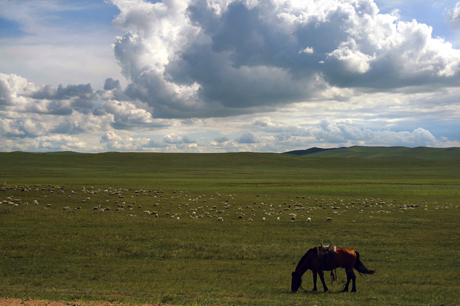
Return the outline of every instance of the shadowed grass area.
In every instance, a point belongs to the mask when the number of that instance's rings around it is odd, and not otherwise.
[[[456,304],[460,299],[460,250],[455,243],[459,234],[460,159],[432,159],[416,160],[329,157],[325,158],[267,154],[155,154],[133,153],[80,154],[72,153],[37,154],[15,152],[1,153],[0,182],[6,181],[0,194],[0,276],[0,296],[47,299],[176,304],[302,305],[413,305]],[[329,292],[306,292],[290,293],[290,274],[304,253],[321,242],[358,249],[365,266],[378,271],[375,275],[357,279],[357,293],[339,293],[346,280],[344,269],[338,269],[339,280]],[[303,276],[304,287],[309,291],[313,287],[311,271]]]

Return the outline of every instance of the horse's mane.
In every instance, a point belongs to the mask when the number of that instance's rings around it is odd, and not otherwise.
[[[309,249],[306,253],[301,259],[296,267],[295,271],[297,271],[297,270],[303,262],[308,257],[311,252],[315,252],[317,251],[316,248],[313,248]]]

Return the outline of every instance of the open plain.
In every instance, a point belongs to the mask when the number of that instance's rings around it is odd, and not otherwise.
[[[106,304],[234,305],[460,305],[460,248],[457,243],[460,231],[460,149],[404,148],[373,148],[353,147],[302,156],[253,153],[200,154],[120,153],[80,154],[71,152],[51,153],[0,153],[0,277],[0,297],[22,300],[63,301],[69,305],[101,302]],[[318,282],[318,292],[290,292],[291,272],[308,249],[321,243],[357,249],[365,266],[378,271],[375,275],[357,278],[357,293],[340,293],[346,279],[344,269],[337,269],[338,281],[332,286],[328,274],[326,278],[330,291],[325,293]],[[308,271],[303,277],[303,288],[313,289],[312,273]]]

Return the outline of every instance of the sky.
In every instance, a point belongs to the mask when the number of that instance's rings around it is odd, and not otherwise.
[[[314,147],[331,148],[354,146],[460,147],[460,1],[287,0],[170,0],[158,1],[136,0],[0,0],[0,151],[48,152],[52,151],[101,152],[113,151],[214,153],[221,152],[283,152]]]

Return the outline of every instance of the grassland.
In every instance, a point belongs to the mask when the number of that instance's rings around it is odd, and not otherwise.
[[[460,303],[460,249],[457,244],[460,233],[460,156],[438,151],[416,154],[391,152],[364,154],[362,148],[352,148],[362,152],[330,156],[299,156],[251,153],[213,154],[160,154],[126,153],[80,154],[68,152],[40,154],[15,152],[0,154],[0,183],[5,181],[0,192],[0,296],[73,301],[147,302],[165,304],[291,305],[453,305]],[[358,250],[366,267],[378,270],[376,275],[357,279],[357,293],[339,293],[346,279],[344,270],[338,271],[339,279],[330,292],[306,292],[290,293],[290,274],[307,249],[316,246],[319,241]],[[303,276],[305,289],[312,289],[311,271]]]

